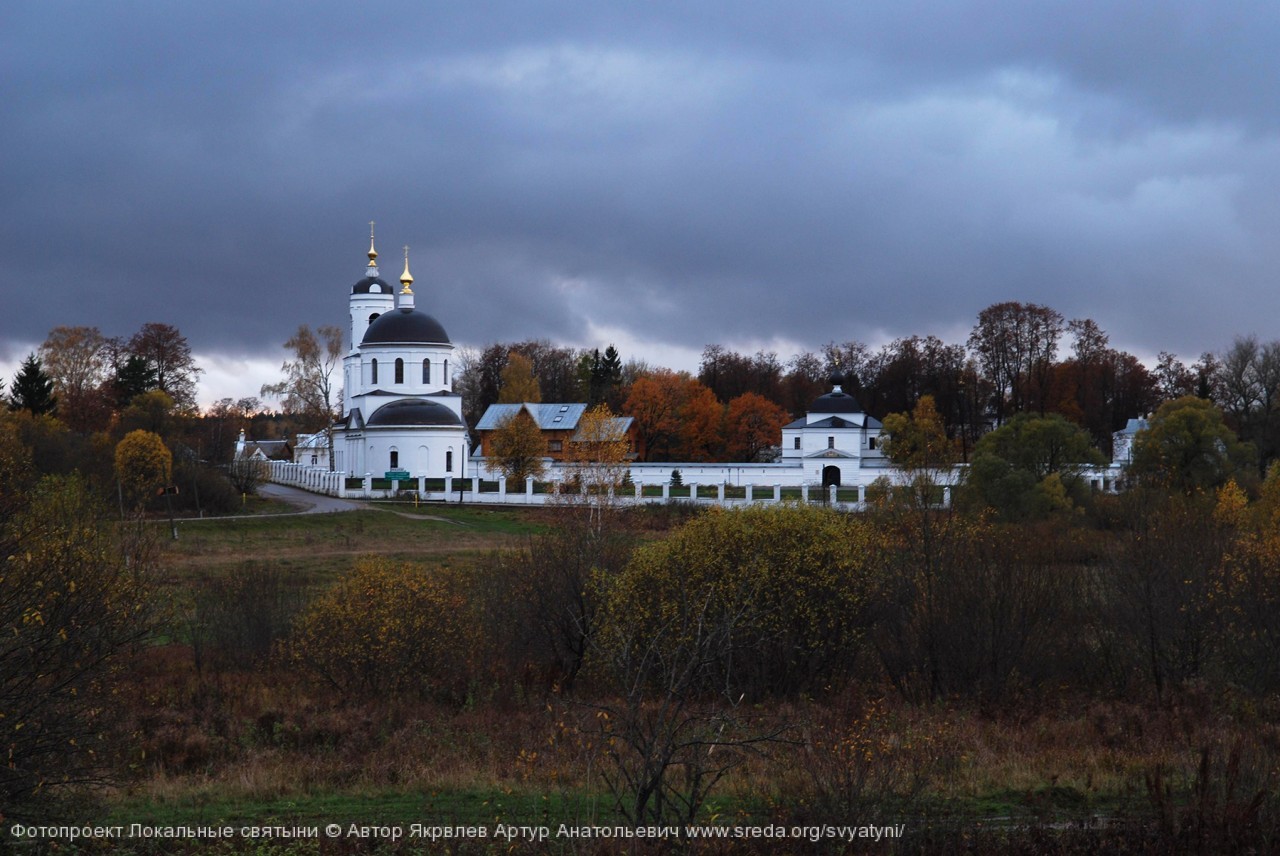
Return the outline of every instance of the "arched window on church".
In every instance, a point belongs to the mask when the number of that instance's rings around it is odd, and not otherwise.
[[[429,359],[424,359],[422,365],[422,384],[430,384],[430,363]]]
[[[397,384],[404,384],[404,360],[398,357],[395,362],[394,373],[394,382]]]
[[[449,365],[447,359],[443,361],[443,375],[442,382],[447,386],[449,382]]]
[[[379,317],[379,313],[372,313],[369,317],[369,323],[371,324]]]
[[[377,359],[375,358],[371,360],[371,383],[375,385],[378,381],[378,366]]]

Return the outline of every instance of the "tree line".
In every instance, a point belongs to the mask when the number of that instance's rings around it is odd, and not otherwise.
[[[745,461],[769,458],[785,422],[803,415],[837,372],[868,414],[879,419],[912,409],[922,396],[931,396],[948,437],[958,442],[962,460],[968,460],[980,436],[1020,414],[1057,414],[1086,430],[1094,447],[1109,458],[1113,434],[1131,418],[1153,412],[1160,404],[1189,394],[1215,403],[1238,438],[1256,447],[1259,476],[1280,452],[1280,344],[1242,336],[1219,353],[1206,352],[1190,365],[1163,351],[1153,368],[1111,345],[1108,334],[1090,319],[1067,320],[1050,306],[1004,301],[981,310],[965,343],[947,343],[934,336],[904,336],[875,349],[859,341],[833,342],[783,361],[775,352],[740,354],[715,344],[705,347],[696,375],[624,359],[615,347],[581,350],[536,340],[461,349],[456,384],[470,425],[503,396],[504,376],[514,354],[527,361],[540,400],[604,405],[635,420],[642,460]],[[333,379],[343,352],[339,328],[302,326],[287,342],[281,382],[264,385],[260,395],[280,398],[280,413],[272,413],[255,397],[224,399],[200,411],[194,405],[199,372],[185,338],[172,326],[151,322],[129,337],[107,337],[94,327],[56,327],[8,385],[9,407],[37,414],[55,413],[66,427],[83,435],[111,428],[140,394],[162,391],[172,402],[171,411],[186,420],[185,432],[206,460],[226,462],[239,429],[248,423],[259,440],[328,429],[340,415],[341,388]]]
[[[1049,306],[1005,301],[982,309],[965,343],[947,343],[933,335],[900,337],[876,349],[858,341],[832,342],[784,361],[776,352],[738,353],[716,344],[706,345],[696,374],[652,366],[640,360],[623,361],[611,347],[607,372],[598,373],[600,353],[556,346],[543,340],[492,344],[479,351],[464,350],[458,383],[471,425],[502,395],[502,374],[514,353],[528,360],[544,401],[606,403],[613,412],[634,417],[646,460],[703,461],[753,460],[769,454],[783,424],[804,414],[816,398],[831,389],[831,376],[841,374],[844,388],[875,419],[911,410],[923,396],[931,396],[948,438],[958,441],[962,460],[968,461],[980,437],[1020,414],[1058,415],[1085,430],[1093,447],[1109,459],[1113,435],[1131,419],[1151,414],[1163,403],[1190,395],[1209,401],[1222,410],[1228,427],[1258,450],[1258,475],[1280,454],[1280,341],[1265,343],[1253,336],[1241,337],[1220,352],[1206,352],[1189,365],[1167,351],[1149,368],[1132,354],[1112,347],[1107,333],[1093,319],[1067,319]]]

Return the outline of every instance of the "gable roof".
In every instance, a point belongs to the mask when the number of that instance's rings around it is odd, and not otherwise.
[[[615,439],[625,439],[634,421],[634,417],[627,416],[623,417],[612,417],[609,421],[608,432]],[[571,442],[580,442],[583,440],[580,429],[570,439]]]
[[[814,459],[829,459],[838,458],[849,459],[857,457],[857,456],[839,449],[828,448],[809,454],[804,457]]]
[[[529,413],[541,430],[576,430],[579,421],[588,408],[586,403],[526,403],[494,404],[490,405],[476,425],[476,431],[496,430],[505,419],[509,418],[522,409]]]
[[[292,450],[287,440],[250,440],[245,443],[241,457],[250,458],[285,460],[292,456]]]
[[[324,432],[319,432],[314,434],[298,434],[296,438],[296,442],[294,447],[295,451],[308,449],[323,450],[328,450],[328,437]]]
[[[784,426],[784,429],[803,429],[807,428],[822,429],[856,429],[864,427],[869,428],[882,428],[882,423],[873,417],[864,415],[865,425],[860,425],[856,422],[837,416],[831,416],[812,422],[807,422],[805,417],[794,421]]]
[[[1135,435],[1140,431],[1149,429],[1148,419],[1139,417],[1128,419],[1124,428],[1115,433],[1118,435]]]

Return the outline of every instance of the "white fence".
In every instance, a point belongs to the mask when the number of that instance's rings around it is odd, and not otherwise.
[[[588,500],[586,494],[568,495],[566,486],[555,484],[549,489],[528,477],[518,490],[510,490],[506,478],[483,482],[479,477],[432,479],[421,477],[389,482],[390,487],[374,487],[374,482],[385,482],[367,475],[359,478],[359,486],[348,486],[348,475],[320,467],[281,461],[270,461],[269,465],[270,481],[316,493],[343,498],[378,499],[415,496],[421,501],[530,505],[577,499]],[[738,487],[723,484],[701,485],[689,480],[683,486],[635,484],[608,494],[613,501],[622,504],[682,502],[728,506],[789,501],[826,504],[847,510],[861,510],[867,506],[867,489],[866,485],[841,489],[808,484],[763,486],[749,484]],[[942,504],[950,505],[950,486],[942,488]]]

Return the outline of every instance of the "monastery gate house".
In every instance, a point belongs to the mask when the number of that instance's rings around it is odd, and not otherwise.
[[[342,417],[332,429],[335,471],[329,472],[326,435],[298,435],[294,461],[265,461],[273,480],[332,495],[382,496],[393,490],[415,490],[425,499],[540,502],[546,497],[531,484],[506,485],[494,463],[485,456],[487,435],[497,427],[504,410],[523,407],[536,414],[551,414],[545,427],[560,443],[573,442],[573,431],[586,408],[580,403],[490,406],[470,435],[463,419],[462,398],[454,392],[455,348],[439,320],[416,307],[407,249],[398,290],[380,278],[372,233],[364,276],[351,287],[348,302],[351,346],[343,361]],[[719,486],[718,499],[725,502],[725,488],[749,502],[781,498],[781,488],[798,489],[800,498],[836,498],[839,488],[855,488],[858,502],[876,479],[898,480],[899,472],[883,455],[881,444],[882,423],[865,413],[837,375],[831,379],[832,390],[812,401],[805,416],[783,427],[778,461],[770,463],[631,463],[630,472],[636,500],[668,498],[668,489],[655,493],[655,486],[669,485],[676,469],[685,485]],[[1088,475],[1098,489],[1114,490],[1123,460]],[[548,455],[545,481],[563,481],[559,454]],[[254,442],[241,437],[236,456],[248,455]],[[618,427],[629,432],[632,420],[622,416]],[[1119,434],[1133,434],[1135,421]],[[678,496],[704,496],[700,490]]]

